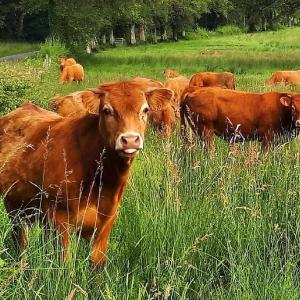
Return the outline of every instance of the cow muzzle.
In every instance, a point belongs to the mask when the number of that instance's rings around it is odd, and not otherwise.
[[[121,134],[120,134],[116,142],[116,146],[115,148],[119,155],[123,157],[131,157],[138,153],[139,150],[143,149],[143,140],[140,134],[135,132],[129,132]]]

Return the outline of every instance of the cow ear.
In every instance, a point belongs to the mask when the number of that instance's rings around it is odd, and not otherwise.
[[[106,92],[98,88],[88,88],[87,90],[92,92],[101,100],[105,98],[106,94]]]
[[[148,89],[145,93],[146,98],[151,110],[154,111],[161,110],[165,109],[168,105],[170,105],[172,100],[174,97],[174,93],[172,90],[165,88],[157,88],[153,89]]]
[[[291,96],[288,95],[288,96],[281,97],[280,100],[281,104],[287,107],[291,107],[292,105],[292,100]]]

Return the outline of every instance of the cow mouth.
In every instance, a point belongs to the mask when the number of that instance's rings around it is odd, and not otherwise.
[[[129,158],[133,157],[138,153],[140,149],[122,149],[118,150],[118,153],[120,157]]]

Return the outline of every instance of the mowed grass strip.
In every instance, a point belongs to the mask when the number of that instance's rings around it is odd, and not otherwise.
[[[287,144],[275,146],[269,155],[262,155],[259,143],[247,143],[232,149],[222,140],[216,138],[216,152],[210,157],[203,151],[201,143],[196,141],[189,147],[183,146],[177,134],[169,139],[163,139],[149,128],[144,149],[135,160],[127,190],[121,205],[120,213],[112,232],[107,264],[103,270],[96,270],[89,264],[88,253],[89,243],[73,235],[71,261],[62,263],[59,238],[54,235],[46,236],[38,225],[30,231],[30,243],[23,260],[19,259],[10,236],[11,227],[2,203],[0,211],[0,299],[65,299],[73,293],[78,299],[104,299],[299,299],[300,288],[299,283],[300,208],[299,203],[300,169],[299,142],[298,138]],[[90,87],[96,87],[100,82],[142,76],[163,80],[162,72],[166,68],[175,68],[189,76],[200,70],[231,70],[237,73],[238,89],[261,92],[271,90],[299,91],[299,87],[285,87],[267,88],[263,83],[275,69],[300,69],[300,43],[295,37],[299,33],[299,29],[269,33],[220,37],[141,47],[106,50],[89,58],[80,58],[86,69],[86,79],[82,84],[58,85],[58,66],[54,64],[48,69],[42,67],[42,62],[31,60],[13,65],[14,74],[28,72],[27,78],[1,80],[1,86],[17,86],[12,95],[5,89],[1,91],[7,101],[13,97],[16,105],[27,99],[47,107],[51,97]],[[17,93],[20,82],[26,85],[21,94]],[[278,46],[267,49],[262,44],[274,44]],[[1,103],[2,111],[7,108],[8,101]],[[226,49],[220,50],[220,44],[226,44]],[[5,74],[9,75],[12,71],[6,67]]]

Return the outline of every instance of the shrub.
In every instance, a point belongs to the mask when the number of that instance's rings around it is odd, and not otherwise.
[[[207,29],[201,28],[200,27],[198,28],[194,31],[192,32],[188,32],[187,36],[188,38],[188,39],[192,40],[196,40],[202,38],[208,38],[211,34],[212,33],[206,30]]]
[[[60,57],[65,57],[69,55],[69,51],[63,43],[57,38],[48,38],[40,47],[40,54],[45,57],[45,56],[49,56],[52,60],[58,59]]]
[[[0,108],[1,114],[5,114],[14,109],[15,109],[22,103],[27,99],[27,91],[33,86],[30,82],[22,80],[11,80],[9,81],[5,81],[7,82],[0,81]]]
[[[225,35],[235,35],[242,34],[244,32],[240,27],[233,25],[227,25],[219,27],[218,27],[216,31],[218,34]]]

